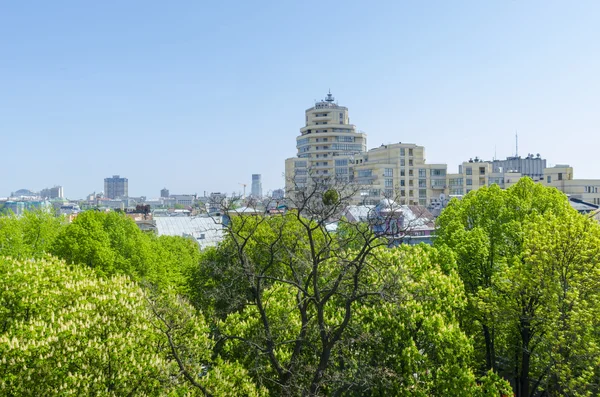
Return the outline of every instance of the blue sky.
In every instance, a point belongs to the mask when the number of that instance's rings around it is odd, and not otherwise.
[[[264,191],[283,186],[284,159],[295,155],[295,138],[304,121],[304,111],[331,89],[340,104],[349,107],[351,122],[368,134],[368,148],[399,141],[425,145],[428,163],[446,163],[452,173],[460,162],[476,156],[486,159],[514,155],[514,133],[519,132],[519,154],[540,153],[552,164],[572,164],[577,178],[600,178],[600,111],[600,1],[390,1],[244,2],[72,1],[32,2],[0,0],[0,136],[3,171],[0,180],[0,197],[21,188],[37,190],[57,184],[64,186],[66,197],[75,198],[103,190],[103,179],[116,173],[129,178],[129,195],[156,197],[165,185],[172,193],[239,192],[241,183],[251,184],[251,173],[262,173]]]

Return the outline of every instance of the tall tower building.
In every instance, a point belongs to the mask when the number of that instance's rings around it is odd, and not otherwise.
[[[297,157],[286,159],[285,173],[286,179],[286,191],[304,187],[309,179],[334,177],[339,180],[349,180],[352,173],[352,163],[355,155],[366,151],[366,134],[358,129],[349,122],[348,108],[338,105],[330,91],[324,100],[316,102],[314,106],[305,111],[305,123],[296,139]]]
[[[169,196],[169,190],[167,188],[163,188],[162,190],[161,188],[160,195],[161,193],[161,198],[168,198]]]
[[[252,197],[257,198],[261,198],[262,196],[262,191],[261,174],[252,174],[252,180],[251,193]]]
[[[110,178],[104,178],[104,193],[106,198],[114,199],[124,197],[128,197],[128,178],[122,178],[118,175],[114,175]]]

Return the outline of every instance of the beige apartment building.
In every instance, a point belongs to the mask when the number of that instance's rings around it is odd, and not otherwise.
[[[553,167],[546,167],[546,161],[539,156],[528,155],[526,158],[510,157],[505,160],[485,161],[476,159],[461,163],[458,174],[448,174],[448,193],[450,197],[461,196],[479,188],[496,184],[504,189],[516,184],[521,178],[526,176],[531,178],[536,182],[553,187],[570,196],[600,206],[600,179],[574,179],[573,168],[568,165],[557,165]],[[497,165],[508,161],[522,166],[514,169]]]
[[[382,198],[391,198],[400,204],[415,205],[428,205],[440,199],[445,197],[447,187],[446,172],[448,167],[444,164],[426,164],[424,147],[407,143],[385,144],[356,156],[354,164],[354,180],[360,187],[360,195],[355,198],[357,202],[367,204],[377,204]]]
[[[305,126],[300,129],[300,134],[296,139],[297,157],[286,159],[285,165],[286,191],[304,187],[310,179],[335,177],[343,181],[349,181],[351,177],[352,162],[355,155],[366,152],[366,134],[358,130],[355,125],[350,124],[348,108],[338,105],[330,92],[325,99],[316,103],[315,106],[305,111]]]
[[[596,205],[600,205],[600,179],[574,179],[573,168],[568,165],[557,165],[550,168],[545,168],[543,185],[554,187],[568,195]]]
[[[355,183],[359,191],[354,200],[354,204],[377,204],[384,198],[391,198],[400,204],[420,205],[439,210],[452,197],[460,197],[474,190],[494,184],[507,188],[517,183],[520,178],[527,176],[539,183],[556,188],[564,193],[593,204],[600,205],[600,180],[577,180],[573,178],[573,170],[569,165],[546,166],[546,160],[539,155],[514,156],[501,160],[486,161],[476,158],[464,162],[458,166],[458,173],[448,174],[446,164],[426,164],[424,147],[409,143],[394,143],[367,150],[367,135],[350,122],[348,108],[338,105],[330,92],[326,98],[305,111],[305,123],[296,139],[297,156],[285,160],[286,192],[304,188],[308,182],[323,178]]]

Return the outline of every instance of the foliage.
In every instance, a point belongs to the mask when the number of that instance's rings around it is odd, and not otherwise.
[[[69,263],[86,265],[94,269],[99,274],[108,276],[116,274],[126,274],[137,280],[145,280],[158,285],[181,287],[185,284],[185,274],[198,258],[197,247],[193,241],[177,237],[157,237],[143,233],[131,219],[115,212],[105,212],[87,211],[78,215],[75,220],[61,231],[51,248],[51,253],[65,260]]]
[[[454,200],[438,219],[439,230],[435,246],[452,248],[456,256],[458,271],[464,283],[469,303],[466,310],[462,312],[461,326],[475,341],[476,363],[482,372],[492,369],[510,380],[516,396],[564,395],[567,390],[575,396],[599,393],[592,385],[597,383],[598,373],[590,368],[597,368],[598,356],[596,349],[599,336],[589,331],[598,327],[594,320],[598,307],[598,292],[587,279],[598,272],[597,266],[600,247],[598,236],[598,226],[572,209],[564,195],[553,188],[547,188],[528,179],[521,179],[517,184],[505,191],[493,186],[472,192],[460,201]]]
[[[212,316],[220,342],[216,351],[223,360],[238,362],[249,371],[256,383],[268,388],[273,395],[370,395],[441,395],[454,392],[463,395],[481,395],[482,390],[469,366],[472,350],[469,340],[460,329],[455,312],[466,305],[461,282],[453,264],[454,257],[448,249],[437,250],[427,247],[403,247],[388,251],[386,244],[361,225],[345,224],[343,234],[330,234],[322,221],[305,219],[294,211],[279,217],[240,216],[233,219],[227,239],[217,248],[204,252],[199,268],[191,279],[193,302]],[[506,387],[499,379],[492,387]]]
[[[333,205],[339,201],[339,196],[338,192],[334,189],[328,189],[323,195],[323,203],[328,206]]]
[[[0,255],[9,256],[16,258],[40,258],[47,252],[57,236],[65,226],[64,218],[55,217],[53,213],[40,210],[36,211],[27,211],[21,216],[10,215],[0,216]]]
[[[143,291],[124,277],[99,278],[89,269],[67,266],[64,262],[54,259],[18,261],[14,259],[0,259],[0,358],[0,387],[3,395],[164,395],[170,393],[181,395],[189,393],[202,394],[200,389],[193,386],[186,380],[175,358],[170,342],[184,352],[185,368],[192,376],[195,382],[216,395],[258,395],[259,391],[247,380],[245,370],[235,363],[231,364],[209,359],[213,343],[208,337],[208,328],[187,303],[168,291],[150,299],[151,307]],[[167,330],[163,321],[176,322],[178,326]]]

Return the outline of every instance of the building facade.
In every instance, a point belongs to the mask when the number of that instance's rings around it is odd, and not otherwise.
[[[64,198],[64,194],[63,187],[61,186],[55,186],[51,188],[46,188],[41,190],[40,193],[41,198],[48,199],[62,199]]]
[[[457,173],[448,173],[447,164],[426,164],[424,147],[409,143],[394,143],[366,150],[366,135],[350,123],[348,109],[337,104],[330,92],[326,98],[305,111],[305,123],[296,139],[297,156],[285,160],[286,193],[304,188],[312,181],[328,178],[337,182],[352,182],[359,192],[354,196],[353,205],[375,205],[383,199],[392,199],[400,205],[420,205],[439,212],[452,197],[460,197],[482,187],[496,184],[504,189],[513,186],[523,177],[530,177],[535,182],[554,187],[570,196],[600,206],[600,179],[575,180],[573,176],[573,169],[567,165],[547,166],[547,161],[539,155],[529,154],[525,157],[514,156],[501,160],[484,161],[476,157],[459,165]]]
[[[113,199],[128,197],[128,178],[122,178],[118,175],[113,175],[112,177],[104,179],[104,194],[106,198]]]
[[[383,198],[392,199],[401,205],[419,205],[426,206],[442,198],[447,191],[447,164],[426,164],[424,147],[413,144],[401,143],[383,145],[355,157],[353,171],[353,179],[360,188],[359,196],[355,198],[355,202],[363,204],[378,204]]]
[[[366,152],[366,134],[358,130],[355,125],[350,124],[348,108],[338,105],[330,92],[326,98],[305,111],[305,123],[296,139],[297,156],[286,160],[285,164],[286,192],[305,187],[310,180],[332,178],[349,181],[352,169],[352,165],[355,155]]]

